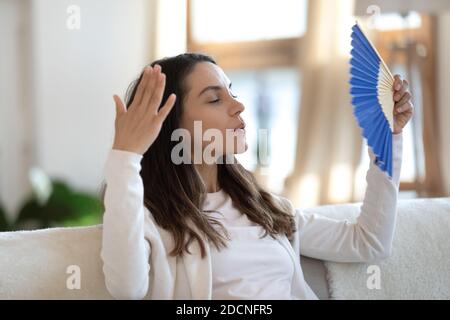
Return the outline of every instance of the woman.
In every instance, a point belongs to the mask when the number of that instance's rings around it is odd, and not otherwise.
[[[125,105],[118,96],[114,95],[116,108],[115,137],[105,167],[106,188],[104,196],[105,207],[101,256],[107,289],[115,298],[134,299],[148,298],[153,299],[318,299],[304,279],[300,264],[300,254],[319,259],[346,262],[366,262],[386,258],[390,253],[394,230],[402,148],[402,129],[413,115],[407,83],[397,76],[394,84],[395,118],[393,149],[394,157],[392,181],[374,163],[374,157],[370,150],[371,164],[367,174],[367,192],[357,223],[351,223],[308,214],[294,208],[289,200],[265,191],[258,185],[253,176],[238,163],[229,163],[235,154],[246,150],[244,122],[241,117],[244,107],[231,92],[231,82],[211,57],[198,54],[184,54],[153,62],[129,88]],[[235,135],[209,153],[215,161],[177,161],[181,158],[193,160],[196,150],[207,151],[208,141],[190,140],[185,134],[181,140],[172,138],[174,130],[182,130],[195,137],[197,120],[201,123],[203,130],[216,130],[224,138],[231,130]],[[180,142],[185,147],[179,150]]]

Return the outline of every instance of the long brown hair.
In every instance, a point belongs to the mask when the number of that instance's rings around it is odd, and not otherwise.
[[[199,242],[202,259],[207,255],[203,239],[211,241],[217,248],[226,247],[226,238],[211,225],[218,224],[227,233],[222,224],[206,214],[201,209],[206,196],[206,190],[196,169],[193,164],[174,164],[171,159],[171,151],[178,141],[171,141],[172,132],[179,127],[183,109],[183,102],[188,90],[185,83],[186,78],[198,62],[206,62],[217,64],[212,57],[202,54],[187,53],[155,61],[151,65],[159,64],[166,77],[166,84],[160,108],[171,93],[175,93],[177,97],[174,107],[164,122],[157,138],[143,156],[140,174],[143,181],[144,191],[144,205],[148,208],[157,224],[172,234],[176,245],[169,255],[175,256],[190,253],[188,248],[191,242],[195,240]],[[234,205],[242,214],[246,214],[250,220],[262,226],[265,230],[264,236],[284,233],[290,238],[295,231],[295,224],[292,214],[268,192],[259,186],[252,173],[244,168],[233,155],[233,164],[225,161],[218,165],[218,182],[222,190],[230,196]],[[127,90],[125,99],[127,108],[131,105],[143,74],[137,79],[132,82]],[[190,220],[202,234],[202,236],[188,224]]]

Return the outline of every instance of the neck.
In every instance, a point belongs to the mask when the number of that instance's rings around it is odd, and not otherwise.
[[[195,167],[202,179],[205,186],[206,190],[207,193],[211,193],[219,191],[220,189],[218,182],[218,171],[217,164],[195,164]]]

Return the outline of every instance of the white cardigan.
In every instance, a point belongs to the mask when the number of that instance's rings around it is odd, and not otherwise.
[[[182,257],[173,257],[168,254],[173,248],[174,242],[170,233],[157,225],[152,215],[143,204],[143,184],[139,174],[142,155],[125,151],[111,150],[107,159],[104,172],[107,185],[104,203],[103,231],[101,255],[106,286],[113,297],[121,299],[212,299],[212,277],[210,247],[209,243],[205,242],[207,257],[202,259],[197,241],[192,241],[189,248],[191,255],[187,254]],[[385,258],[390,255],[395,225],[402,154],[402,134],[393,135],[393,176],[392,180],[374,164],[374,155],[369,148],[370,166],[366,176],[367,188],[360,214],[355,223],[331,219],[315,214],[307,214],[294,207],[288,199],[272,194],[294,216],[297,230],[290,241],[285,235],[280,235],[276,238],[288,251],[295,263],[295,270],[290,294],[297,299],[318,299],[305,281],[300,263],[300,254],[318,259],[341,262],[370,262]]]

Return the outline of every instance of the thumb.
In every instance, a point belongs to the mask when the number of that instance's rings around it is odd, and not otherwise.
[[[115,102],[116,112],[116,116],[118,116],[122,114],[126,113],[126,108],[121,99],[121,98],[116,95],[113,95],[113,98]]]

